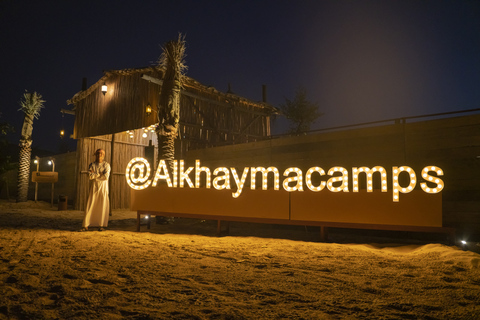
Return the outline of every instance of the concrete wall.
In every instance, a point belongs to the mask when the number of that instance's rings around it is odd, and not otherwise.
[[[184,159],[192,166],[194,159],[200,159],[203,165],[213,168],[224,166],[242,168],[246,166],[276,166],[280,170],[293,166],[307,169],[313,166],[320,166],[326,170],[334,166],[344,166],[350,173],[353,166],[383,166],[389,173],[388,181],[391,181],[391,167],[405,165],[412,167],[418,173],[426,165],[436,165],[442,168],[444,172],[442,179],[445,183],[445,188],[442,192],[443,204],[443,226],[458,228],[460,235],[480,237],[480,158],[480,114],[409,123],[403,123],[374,127],[347,130],[273,139],[252,143],[189,151]],[[75,153],[56,155],[56,169],[59,173],[59,182],[55,184],[54,200],[57,204],[58,195],[67,195],[70,205],[74,200],[76,184],[75,177],[76,168]],[[16,190],[16,172],[12,171],[2,176],[0,196],[3,200],[7,197],[6,186],[8,184],[10,198],[15,200]],[[39,184],[39,199],[50,201],[51,184]],[[40,171],[50,171],[51,167],[46,166],[47,158],[42,158]],[[34,199],[34,183],[30,183],[29,199]],[[32,162],[32,171],[37,170]]]
[[[388,179],[390,188],[392,166],[406,165],[413,168],[419,177],[422,169],[429,165],[436,165],[443,169],[445,186],[442,192],[443,202],[443,226],[457,228],[460,236],[480,236],[480,159],[476,157],[480,155],[480,114],[466,116],[381,126],[274,139],[252,143],[199,150],[189,151],[186,159],[190,166],[195,159],[200,159],[203,165],[213,168],[224,166],[242,168],[246,166],[276,166],[282,174],[284,169],[294,166],[307,169],[313,166],[319,166],[326,170],[334,166],[342,166],[351,172],[351,167],[372,166],[383,166],[389,173]],[[420,177],[416,189],[420,188]]]
[[[76,182],[75,175],[76,161],[75,152],[54,155],[55,167],[55,171],[58,172],[58,181],[54,185],[53,199],[56,206],[59,196],[59,195],[68,196],[68,204],[73,204],[75,194]],[[10,171],[3,175],[1,181],[0,198],[5,199],[15,199],[17,192],[17,169]],[[52,193],[52,183],[38,183],[38,189],[37,198],[38,200],[50,202]],[[48,163],[49,157],[40,158],[39,165],[39,171],[52,171],[52,167]],[[29,182],[28,200],[35,200],[35,184],[30,177]],[[31,172],[38,170],[32,159],[31,166]]]

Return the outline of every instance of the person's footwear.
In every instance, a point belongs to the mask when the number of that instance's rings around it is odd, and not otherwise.
[[[84,228],[82,228],[78,231],[83,232],[84,232],[88,231],[88,228],[82,227]]]
[[[100,227],[98,231],[104,231],[106,230],[102,227]]]

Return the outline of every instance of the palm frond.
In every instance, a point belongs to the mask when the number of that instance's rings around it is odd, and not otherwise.
[[[176,75],[182,77],[186,72],[188,68],[185,62],[185,57],[186,45],[185,36],[180,33],[177,40],[167,42],[162,49],[162,53],[160,57],[158,62],[160,66],[166,69],[165,79],[174,79]],[[175,79],[178,80],[183,80],[181,79]]]
[[[19,103],[21,108],[17,110],[25,112],[23,113],[33,116],[37,120],[40,115],[40,110],[45,107],[44,106],[45,100],[42,100],[42,96],[36,92],[32,93],[30,93],[26,91],[23,96],[23,101],[22,99]]]

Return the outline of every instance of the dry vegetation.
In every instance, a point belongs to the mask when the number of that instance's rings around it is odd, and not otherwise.
[[[135,213],[128,211],[114,211],[108,231],[78,232],[84,214],[78,210],[58,211],[45,202],[14,203],[0,200],[0,319],[279,319],[478,319],[480,315],[480,254],[444,244],[402,240],[400,244],[373,244],[389,239],[368,237],[358,234],[353,238],[346,233],[332,234],[333,243],[320,243],[315,241],[318,235],[315,230],[295,227],[232,223],[229,236],[215,237],[215,222],[179,219],[172,225],[154,225],[150,231],[135,232]]]

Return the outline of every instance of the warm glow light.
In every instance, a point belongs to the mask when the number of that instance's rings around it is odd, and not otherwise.
[[[234,198],[237,198],[241,193],[242,192],[245,181],[248,175],[249,168],[247,167],[245,167],[242,175],[242,177],[240,180],[239,178],[235,168],[230,168],[230,169],[234,178],[235,183],[236,181],[237,186],[237,190],[236,192],[232,194]]]
[[[277,168],[275,167],[268,167],[267,169],[263,167],[251,167],[250,172],[251,170],[251,181],[250,183],[252,191],[256,189],[256,175],[259,171],[262,175],[262,190],[267,190],[268,188],[268,174],[269,172],[273,173],[274,177],[274,188],[275,190],[279,190],[279,172]]]
[[[318,192],[322,190],[323,190],[326,185],[326,182],[322,180],[319,186],[314,186],[311,179],[312,174],[315,172],[319,173],[320,176],[325,175],[325,171],[322,168],[318,167],[312,167],[307,171],[305,179],[306,179],[306,184],[307,186],[311,191]]]
[[[126,176],[127,184],[132,188],[136,190],[141,190],[149,187],[152,181],[149,179],[151,171],[150,165],[148,161],[143,158],[138,157],[131,160],[127,165],[126,172]]]
[[[61,131],[60,129],[60,135],[63,139],[65,133],[66,132],[62,129]]]
[[[152,109],[149,103],[146,107],[145,111],[148,118],[148,115],[149,117],[152,111]]]
[[[205,172],[206,180],[206,185],[205,183],[206,188],[210,188],[211,186],[211,173],[209,168],[207,167],[201,167],[200,164],[200,160],[196,160],[195,173],[195,186],[196,188],[200,188],[200,176],[201,172]]]
[[[422,177],[428,182],[421,182],[420,185],[422,189],[423,190],[428,193],[434,194],[439,192],[443,189],[444,185],[444,184],[442,180],[437,177],[439,176],[443,176],[443,170],[435,166],[426,166],[422,171]],[[436,176],[432,176],[428,173],[433,172],[437,175]],[[436,186],[429,187],[427,183],[433,184]]]
[[[231,193],[234,198],[238,198],[242,192],[249,176],[250,178],[250,189],[255,190],[258,173],[261,173],[262,190],[268,190],[268,175],[272,174],[274,190],[280,190],[280,179],[279,170],[275,167],[244,167],[240,178],[236,168],[218,167],[213,170],[205,166],[201,166],[200,160],[195,160],[195,166],[186,168],[184,160],[173,160],[168,166],[166,160],[161,160],[153,179],[149,181],[150,171],[150,166],[147,160],[143,158],[133,158],[127,166],[126,173],[127,184],[132,188],[137,190],[146,188],[151,185],[156,186],[160,180],[164,180],[168,187],[178,187],[183,188],[186,184],[191,188],[211,187],[213,177],[213,187],[217,190],[232,189],[230,181],[230,173],[232,174],[236,187],[236,191]],[[320,167],[316,166],[308,169],[304,177],[301,169],[296,167],[287,168],[284,172],[283,189],[289,192],[298,191],[304,191],[303,180],[310,191],[317,192],[324,190],[326,186],[330,192],[349,192],[348,181],[349,172],[343,167],[333,167],[328,170],[328,181],[321,180],[326,172]],[[392,167],[392,179],[393,201],[398,203],[400,193],[406,194],[414,190],[417,182],[416,173],[411,167],[405,166]],[[381,192],[387,192],[387,173],[384,167],[376,166],[372,168],[366,167],[352,167],[352,184],[353,192],[358,192],[360,188],[359,176],[363,174],[366,178],[366,186],[367,192],[373,192],[373,178],[376,176],[380,178],[381,186]],[[422,171],[422,176],[425,181],[421,183],[422,190],[429,194],[439,193],[444,187],[444,182],[438,177],[443,175],[442,169],[435,166],[427,166]],[[401,183],[406,185],[400,185],[400,174],[409,179]],[[194,171],[194,180],[189,176]],[[132,130],[126,132],[132,135]],[[317,173],[318,177],[312,178]]]
[[[180,160],[179,177],[180,184],[180,188],[183,188],[184,186],[185,180],[190,188],[194,188],[194,186],[191,180],[190,179],[189,174],[193,169],[193,167],[190,167],[186,170],[184,170],[184,160]]]
[[[411,168],[407,166],[402,166],[400,167],[394,167],[392,168],[393,174],[392,179],[393,177],[393,201],[398,203],[399,199],[399,193],[408,193],[412,191],[415,187],[416,185],[416,175],[412,168]],[[406,187],[401,187],[398,180],[399,180],[399,175],[402,173],[407,173],[410,179],[409,185]]]
[[[173,187],[175,187],[176,189],[178,182],[178,162],[179,161],[175,160],[173,162]]]
[[[101,87],[101,91],[103,94],[104,95],[106,94],[107,90],[107,86],[105,82],[104,83]]]
[[[328,175],[333,176],[334,172],[338,172],[342,173],[342,176],[336,176],[329,179],[328,179],[327,183],[327,187],[330,191],[334,192],[338,192],[342,191],[345,192],[349,192],[348,187],[348,172],[345,168],[341,167],[333,167],[328,171]],[[341,186],[334,186],[334,183],[338,185],[339,182],[341,182]]]
[[[380,175],[381,183],[381,191],[386,193],[387,189],[387,179],[386,170],[380,166],[376,166],[371,169],[368,167],[359,167],[361,168],[353,167],[352,170],[353,191],[358,192],[360,187],[359,184],[359,177],[360,173],[364,173],[366,177],[366,184],[367,192],[373,192],[373,177],[376,172],[378,177]]]
[[[284,190],[289,191],[287,192],[298,191],[303,191],[303,181],[302,172],[299,168],[293,167],[287,168],[284,172],[283,176],[288,177],[283,181],[283,186]],[[296,182],[296,186],[290,186],[291,181],[292,182]],[[290,177],[289,175],[293,173],[297,176]]]
[[[165,160],[161,159],[159,163],[152,185],[152,186],[156,186],[158,182],[158,180],[165,180],[169,188],[173,186],[169,175],[167,166]]]
[[[213,174],[216,176],[213,181],[213,185],[216,190],[230,189],[230,172],[228,168],[224,167],[219,167],[214,170]],[[219,175],[219,173],[223,173],[223,175]]]

